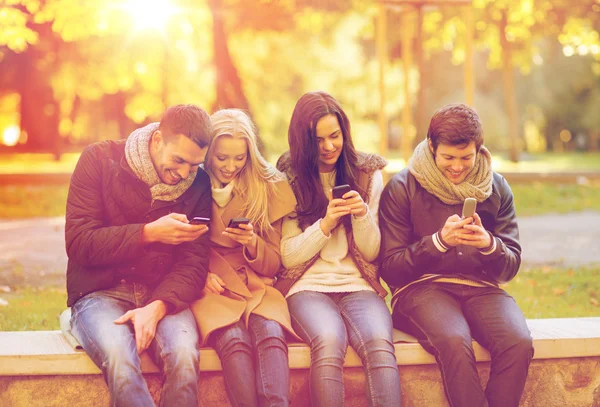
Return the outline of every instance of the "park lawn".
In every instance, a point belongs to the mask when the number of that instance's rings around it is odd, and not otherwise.
[[[16,219],[36,217],[41,217],[64,216],[66,209],[66,202],[68,190],[68,184],[47,186],[33,185],[18,186],[14,185],[4,185],[0,186],[0,218],[9,219]]]
[[[600,265],[592,267],[582,267],[573,269],[553,267],[546,267],[522,270],[517,277],[503,288],[515,298],[527,318],[591,317],[600,317],[600,288],[597,283],[600,279]],[[0,298],[9,303],[0,307],[0,331],[49,330],[59,330],[59,316],[66,306],[66,293],[61,288],[42,288],[18,287],[9,293],[0,292]]]
[[[59,318],[60,314],[66,307],[66,302],[67,296],[64,289],[55,287],[45,288],[19,287],[11,287],[12,291],[8,293],[0,292],[0,298],[6,302],[0,301],[0,331],[54,330],[59,329]]]
[[[518,216],[525,216],[540,215],[550,213],[565,213],[586,210],[600,211],[600,182],[585,184],[557,184],[536,182],[531,184],[515,184],[511,186],[515,197],[515,203]],[[64,185],[44,186],[27,185],[23,186],[0,186],[0,219],[16,219],[36,217],[65,216],[68,185]]]

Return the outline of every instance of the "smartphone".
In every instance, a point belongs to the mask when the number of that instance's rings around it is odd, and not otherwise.
[[[351,191],[351,187],[347,184],[336,186],[332,189],[332,195],[333,199],[342,199],[343,195]]]
[[[232,218],[229,223],[227,227],[232,228],[239,228],[239,225],[243,224],[247,224],[251,221],[247,218],[242,217],[240,218]]]
[[[193,217],[189,222],[189,224],[196,225],[208,225],[210,222],[210,218],[200,217]]]
[[[476,210],[476,206],[477,202],[475,198],[466,198],[463,205],[462,214],[462,219],[466,218],[471,217],[473,216]]]

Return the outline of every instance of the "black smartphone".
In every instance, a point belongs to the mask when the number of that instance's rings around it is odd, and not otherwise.
[[[351,191],[351,187],[347,184],[336,186],[332,189],[332,195],[333,199],[342,199],[343,195]]]
[[[208,225],[210,222],[210,218],[200,217],[193,217],[189,222],[189,224],[196,225]]]
[[[247,218],[241,217],[239,218],[232,218],[229,223],[227,227],[230,228],[239,228],[239,225],[243,224],[247,224],[251,221]]]

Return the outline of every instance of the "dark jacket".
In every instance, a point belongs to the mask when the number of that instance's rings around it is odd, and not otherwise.
[[[380,263],[380,275],[392,288],[400,288],[418,279],[424,274],[438,274],[447,277],[460,277],[473,280],[491,283],[495,285],[509,281],[517,274],[521,259],[521,248],[518,241],[519,237],[512,192],[507,182],[501,175],[494,173],[492,194],[483,202],[477,204],[477,212],[481,218],[484,228],[495,236],[496,248],[492,254],[484,255],[474,247],[462,245],[450,248],[447,252],[443,253],[437,249],[432,240],[432,235],[443,227],[447,218],[454,214],[461,214],[462,204],[454,205],[446,204],[425,190],[408,170],[404,169],[394,176],[385,187],[381,198],[379,211],[381,236]]]
[[[192,242],[174,245],[160,243],[142,244],[142,230],[144,225],[172,212],[185,214],[190,219],[195,216],[210,217],[212,199],[208,175],[200,168],[191,187],[177,199],[171,202],[157,201],[151,204],[150,188],[132,172],[127,163],[124,152],[125,140],[96,142],[83,151],[71,179],[67,202],[65,236],[68,259],[67,276],[68,306],[72,305],[88,293],[113,287],[122,280],[148,284],[153,291],[150,301],[159,300],[166,301],[168,312],[175,313],[187,307],[189,303],[198,297],[205,283],[208,267],[208,233]]]

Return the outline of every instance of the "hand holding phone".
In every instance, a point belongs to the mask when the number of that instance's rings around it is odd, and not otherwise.
[[[351,191],[351,187],[347,184],[342,184],[344,185],[335,186],[332,190],[332,198],[335,199],[343,199],[343,195],[347,194],[346,193]]]
[[[230,228],[235,228],[242,229],[238,226],[245,223],[245,225],[249,224],[250,220],[247,218],[241,217],[239,218],[232,218],[229,223],[227,227]]]
[[[210,222],[210,218],[200,217],[193,217],[189,222],[189,224],[194,225],[208,225]]]

